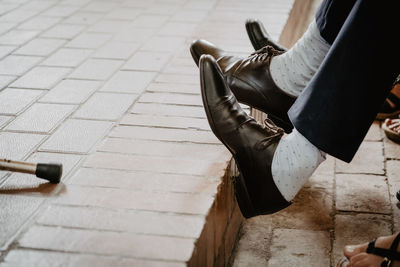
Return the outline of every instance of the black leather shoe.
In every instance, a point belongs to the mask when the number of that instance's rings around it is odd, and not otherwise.
[[[272,40],[270,36],[265,29],[263,25],[259,20],[253,19],[248,19],[245,24],[247,33],[252,44],[255,50],[258,50],[265,46],[271,46],[275,49],[286,53],[287,49],[278,43]]]
[[[191,45],[190,50],[193,58],[197,65],[201,55],[208,54],[214,57],[223,72],[228,84],[238,101],[260,110],[268,114],[275,124],[282,128],[287,132],[291,132],[293,126],[288,117],[287,112],[294,102],[296,98],[289,95],[276,86],[270,74],[269,68],[272,57],[283,53],[274,49],[270,46],[263,47],[262,49],[255,52],[246,58],[242,58],[228,55],[226,52],[218,48],[212,44],[204,40],[197,40]]]
[[[232,154],[238,167],[240,174],[234,181],[235,193],[240,209],[244,217],[248,218],[254,216],[264,214],[269,214],[280,210],[292,204],[285,200],[277,188],[273,180],[271,172],[271,166],[274,153],[284,131],[276,126],[270,121],[263,127],[243,111],[227,84],[221,71],[214,58],[208,55],[203,55],[200,60],[200,75],[202,98],[208,121],[212,130],[216,136],[228,149]]]

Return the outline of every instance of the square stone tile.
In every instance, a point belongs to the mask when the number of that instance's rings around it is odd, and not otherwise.
[[[34,66],[40,61],[43,59],[39,57],[25,56],[15,56],[11,55],[6,57],[0,61],[0,74],[3,75],[10,75],[19,76],[21,75]]]
[[[136,8],[120,7],[115,9],[114,9],[105,16],[105,18],[117,20],[122,20],[131,21],[135,19],[138,15],[142,13],[142,10]]]
[[[151,28],[131,28],[123,30],[119,33],[118,33],[112,38],[116,41],[122,42],[137,43],[142,43],[147,40],[155,33],[155,29]]]
[[[95,93],[86,103],[82,105],[74,115],[74,117],[79,118],[91,119],[106,120],[118,120],[128,109],[133,103],[133,102],[137,97],[136,95],[128,94],[99,93]]]
[[[129,26],[129,21],[119,20],[104,19],[99,21],[98,21],[93,25],[86,30],[87,32],[106,33],[116,33],[121,31],[125,29]]]
[[[371,241],[378,237],[392,234],[391,229],[391,221],[390,216],[373,214],[365,214],[345,215],[337,214],[335,221],[335,237],[333,245],[333,262],[337,263],[342,256],[343,258],[343,249],[345,245],[351,245],[360,244]]]
[[[104,137],[111,127],[114,124],[110,122],[69,119],[59,128],[53,134],[40,148],[42,151],[46,151],[80,153],[88,153],[99,140]]]
[[[46,137],[45,135],[18,133],[0,132],[0,157],[3,158],[15,160],[21,160],[25,157],[30,153],[31,153],[34,148],[39,145],[40,142]]]
[[[0,48],[0,59],[4,58],[6,56],[12,54],[10,53],[16,49],[16,46],[5,46],[1,45]]]
[[[69,16],[78,10],[79,10],[79,7],[64,5],[57,5],[49,9],[42,13],[40,14],[44,16],[59,17],[67,17]]]
[[[137,44],[132,43],[114,42],[109,42],[102,47],[97,50],[94,54],[93,57],[97,58],[116,59],[127,59],[138,49],[139,45]]]
[[[83,8],[84,11],[89,12],[106,13],[112,10],[117,7],[117,4],[115,3],[110,2],[106,1],[95,1],[97,2],[93,2]]]
[[[39,198],[20,196],[16,196],[4,194],[0,194],[0,200],[2,204],[2,211],[0,217],[0,249],[3,250],[7,248],[7,247],[13,240],[14,235],[20,230],[24,223],[26,223],[39,207],[45,199]],[[2,190],[0,187],[0,193]]]
[[[16,26],[16,23],[8,22],[0,22],[0,34],[2,34],[10,30]]]
[[[69,80],[67,79],[62,81],[58,84],[56,86],[40,99],[41,102],[60,103],[74,104],[78,104],[82,103],[100,86],[101,82],[97,81],[77,80]]]
[[[69,5],[81,7],[85,6],[90,2],[92,1],[88,0],[62,0],[61,3],[61,4],[65,5]]]
[[[18,3],[14,3],[8,2],[9,3],[4,2],[3,4],[2,2],[2,8],[0,12],[0,15],[6,14],[8,12],[12,10],[18,6]]]
[[[66,68],[44,67],[36,67],[31,70],[23,76],[11,84],[10,87],[24,88],[41,89],[50,89],[58,82],[66,76],[72,69]]]
[[[5,89],[0,92],[0,103],[2,103],[0,106],[0,114],[16,115],[36,100],[44,91],[36,90],[12,89]]]
[[[69,78],[81,79],[96,80],[106,80],[121,66],[122,62],[117,60],[95,59],[89,59],[81,65],[70,74]]]
[[[76,107],[71,105],[47,104],[35,103],[30,108],[20,115],[5,128],[6,130],[15,131],[35,132],[42,133],[49,133],[70,115]]]
[[[1,16],[0,18],[0,22],[9,22],[20,23],[25,21],[36,15],[39,12],[35,10],[29,10],[23,9],[17,8],[19,9],[15,9],[8,13]]]
[[[178,22],[186,22],[197,23],[202,21],[208,14],[208,12],[204,10],[189,10],[185,9],[176,13],[176,14],[172,16],[171,21]]]
[[[155,72],[150,72],[128,71],[118,71],[101,89],[101,91],[113,92],[117,92],[130,93],[139,94],[144,91],[150,82],[155,78],[156,74]]]
[[[0,129],[4,127],[4,125],[5,125],[12,119],[14,118],[11,116],[7,116],[1,115],[0,118]]]
[[[6,45],[21,45],[27,42],[32,39],[39,33],[38,31],[30,30],[12,30],[0,36],[0,43]]]
[[[46,56],[50,54],[56,50],[61,46],[63,45],[65,41],[56,39],[52,39],[36,38],[20,48],[20,49],[16,50],[13,54],[25,55],[40,56]]]
[[[175,14],[180,8],[181,8],[179,4],[173,3],[160,3],[158,4],[149,6],[147,10],[146,8],[146,13],[152,14],[171,15]]]
[[[365,138],[366,141],[381,141],[382,139],[382,132],[380,126],[380,122],[376,121],[374,121],[374,122],[371,126]]]
[[[0,91],[8,85],[18,77],[14,76],[11,76],[1,75],[0,78]]]
[[[148,52],[144,52],[140,51],[136,53],[135,53],[133,57],[128,60],[126,64],[122,67],[122,69],[127,70],[132,70],[153,71],[160,71],[168,61],[170,58],[170,54],[166,53]]]
[[[43,62],[42,61],[41,65],[51,66],[68,67],[76,67],[85,60],[89,57],[92,52],[92,50],[86,49],[72,49],[64,48],[62,49],[61,49],[56,52]]]
[[[23,1],[27,3],[25,3],[21,6],[20,7],[21,9],[32,10],[39,11],[37,12],[43,11],[55,5],[55,3],[51,1],[39,0],[34,0],[32,1]]]
[[[65,23],[78,25],[82,27],[82,25],[89,25],[93,24],[97,21],[101,19],[103,16],[103,14],[89,12],[85,12],[79,11],[65,19],[64,21]]]
[[[185,39],[181,37],[173,37],[159,36],[155,36],[148,40],[141,48],[141,50],[145,51],[162,52],[174,52],[180,47],[184,46],[185,44]]]
[[[184,23],[180,22],[169,22],[163,26],[158,33],[158,34],[162,35],[177,36],[190,36],[196,28],[197,24],[193,23],[187,23],[189,22]]]
[[[344,162],[339,160],[336,161],[336,172],[345,173],[355,173],[378,174],[384,174],[384,161],[382,143],[380,142],[363,142],[360,147],[358,151],[350,164]]]
[[[400,170],[400,165],[399,165],[397,160],[388,160],[386,163],[387,168],[387,172],[389,187],[390,197],[392,205],[393,216],[394,226],[394,232],[396,232],[400,231],[400,208],[399,201],[396,196],[397,193],[400,189],[400,178],[398,174]]]
[[[352,174],[336,174],[336,206],[338,210],[361,212],[381,213],[390,214],[391,212],[391,206],[388,194],[388,188],[384,176],[383,176]]]
[[[385,157],[388,159],[400,159],[400,146],[396,143],[386,137],[384,137],[384,143],[383,141],[385,152]]]
[[[67,43],[66,47],[81,48],[94,49],[98,48],[111,38],[111,34],[99,33],[82,33],[73,39],[68,43]]]
[[[248,266],[268,266],[268,260],[266,256],[269,251],[270,244],[272,235],[272,229],[271,225],[267,225],[263,223],[259,223],[258,216],[247,220],[243,223],[240,234],[240,238],[238,241],[236,250],[233,255],[235,255],[234,257],[232,267]]]
[[[60,18],[54,17],[47,17],[37,16],[39,17],[34,17],[31,19],[18,26],[18,29],[29,30],[46,30],[51,27],[58,23],[60,20]]]
[[[132,24],[132,25],[136,27],[151,28],[159,28],[163,25],[164,25],[167,20],[168,20],[169,16],[164,15],[148,14],[142,14],[136,18],[135,19]]]
[[[271,248],[271,257],[268,262],[268,266],[292,266],[296,265],[301,266],[313,266],[317,267],[330,265],[330,259],[329,255],[330,249],[330,237],[328,231],[315,231],[291,229],[275,229],[273,233]]]
[[[79,33],[83,31],[84,27],[85,26],[79,25],[62,24],[58,24],[53,27],[40,35],[43,37],[49,38],[70,39],[71,39],[78,35]]]

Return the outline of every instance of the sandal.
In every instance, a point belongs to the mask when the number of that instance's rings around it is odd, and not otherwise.
[[[382,125],[382,129],[383,129],[387,137],[393,141],[400,144],[400,119],[386,119]]]
[[[393,262],[396,261],[400,261],[400,252],[397,251],[397,248],[400,242],[400,232],[395,238],[392,243],[390,249],[379,248],[375,247],[375,244],[376,240],[373,240],[373,241],[369,243],[367,248],[366,253],[384,257],[383,261],[382,261],[380,266],[383,267],[391,267]],[[345,257],[344,257],[338,262],[337,267],[344,267],[348,265],[349,264],[349,260]]]

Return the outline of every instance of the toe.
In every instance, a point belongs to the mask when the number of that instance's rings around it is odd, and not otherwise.
[[[364,243],[366,244],[356,245],[348,245],[344,247],[344,255],[349,259],[354,256],[358,254],[366,251],[368,244],[369,243]]]

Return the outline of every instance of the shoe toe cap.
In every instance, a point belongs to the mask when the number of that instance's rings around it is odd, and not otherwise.
[[[197,66],[198,65],[199,65],[200,56],[208,54],[216,58],[221,54],[222,54],[222,50],[218,49],[216,46],[209,42],[205,40],[196,40],[191,44],[190,49],[190,51],[193,58]]]

